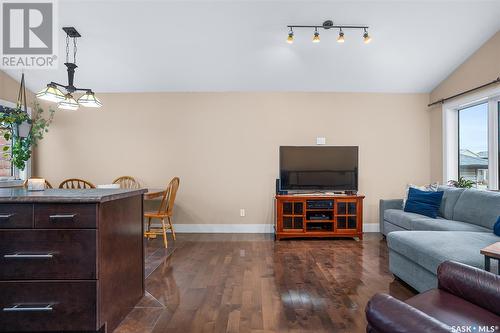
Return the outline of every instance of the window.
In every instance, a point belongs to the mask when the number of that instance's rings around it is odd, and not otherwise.
[[[478,188],[488,189],[488,172],[489,164],[488,160],[489,156],[488,145],[488,102],[457,110],[458,112],[458,122],[459,126],[458,133],[459,148],[458,165],[458,176],[474,182]]]
[[[500,86],[484,89],[476,93],[468,94],[463,98],[451,100],[443,105],[443,182],[445,183],[451,180],[456,180],[460,177],[473,181],[478,189],[499,190],[500,162]]]

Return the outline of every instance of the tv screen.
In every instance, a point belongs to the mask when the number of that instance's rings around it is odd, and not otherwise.
[[[326,190],[337,191],[358,190],[358,146],[327,146],[321,147],[313,146],[309,147],[291,146],[280,146],[280,171],[281,189],[286,190]]]

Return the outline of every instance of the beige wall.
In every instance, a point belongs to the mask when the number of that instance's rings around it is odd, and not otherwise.
[[[430,100],[435,101],[461,92],[491,81],[500,76],[500,30],[479,49],[461,65],[446,79],[437,86],[430,94]],[[431,108],[431,179],[434,181],[443,181],[442,176],[442,118],[441,105]]]
[[[12,78],[2,71],[0,71],[0,99],[14,103],[17,101],[20,83]],[[29,92],[27,92],[27,98],[31,101],[32,94]],[[20,77],[19,80],[20,82]]]
[[[278,146],[283,145],[314,145],[316,136],[326,136],[329,145],[360,145],[360,191],[366,194],[365,223],[378,223],[378,199],[402,197],[406,183],[428,183],[430,178],[430,121],[426,106],[429,98],[427,94],[294,93],[138,93],[134,94],[100,94],[105,106],[101,109],[81,109],[76,112],[58,112],[49,133],[39,147],[36,173],[55,184],[68,177],[82,177],[97,184],[108,183],[121,174],[136,176],[145,184],[151,186],[164,186],[172,176],[180,176],[181,182],[175,223],[272,224],[274,181],[278,174]],[[240,208],[246,208],[246,217],[239,217]]]

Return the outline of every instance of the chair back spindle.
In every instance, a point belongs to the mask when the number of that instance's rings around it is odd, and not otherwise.
[[[179,187],[180,181],[179,177],[174,177],[170,182],[166,190],[163,195],[161,203],[158,212],[159,214],[172,215],[177,191]]]
[[[119,184],[121,189],[138,189],[141,187],[139,182],[133,177],[129,176],[121,176],[123,177],[116,178],[113,182],[113,184]]]
[[[96,188],[95,185],[88,181],[80,179],[74,178],[70,178],[72,179],[67,179],[62,182],[59,186],[60,189],[92,189]]]

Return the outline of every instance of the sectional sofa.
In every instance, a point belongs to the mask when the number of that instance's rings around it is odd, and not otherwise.
[[[500,214],[500,193],[473,189],[460,189],[440,185],[439,190],[444,192],[438,218],[434,219],[418,214],[403,212],[403,200],[380,200],[380,230],[387,239],[389,250],[389,267],[392,273],[420,292],[432,289],[437,287],[437,268],[443,261],[452,260],[479,268],[484,268],[484,258],[480,253],[480,249],[496,242],[500,242],[500,237],[494,235],[492,229]]]

